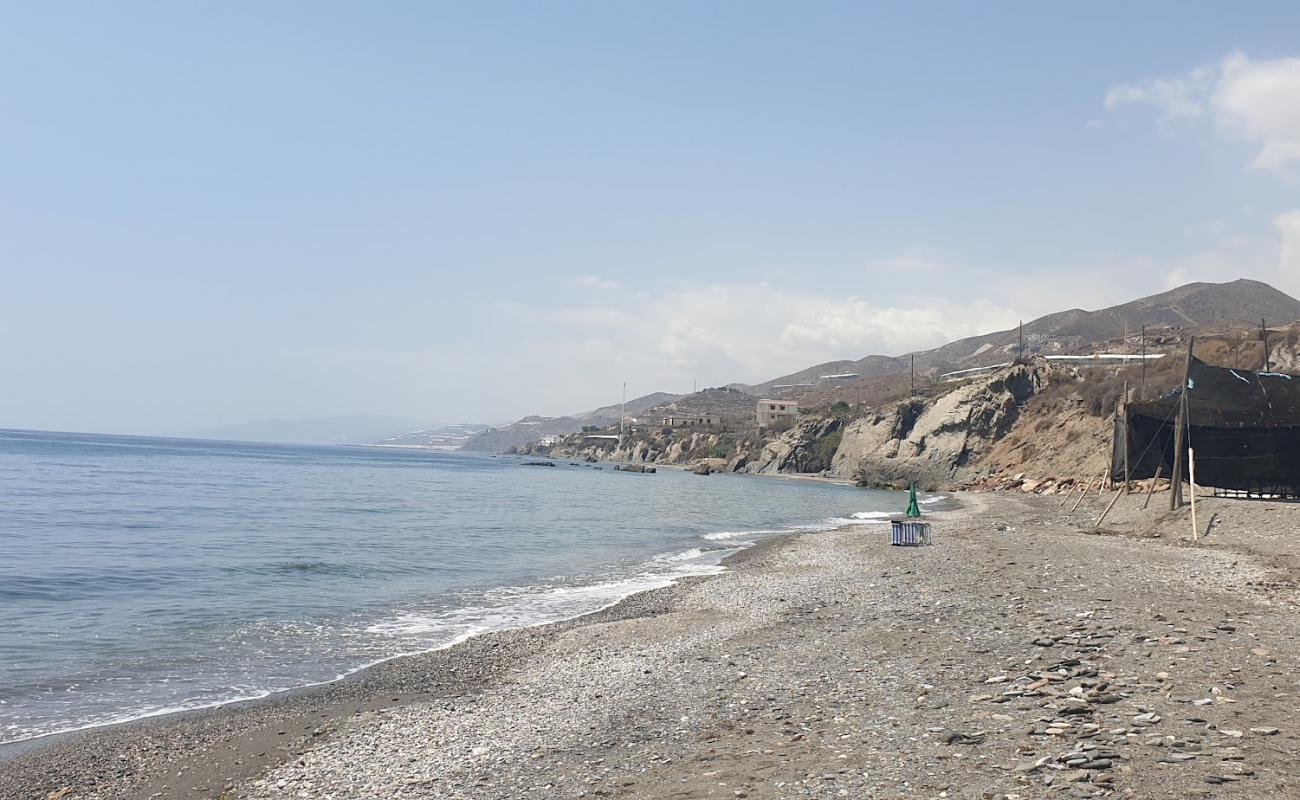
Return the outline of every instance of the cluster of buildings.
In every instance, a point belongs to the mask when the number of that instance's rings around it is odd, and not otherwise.
[[[786,400],[760,399],[756,404],[753,421],[758,427],[767,427],[788,421],[795,421],[799,415],[799,406],[797,401]],[[676,428],[687,427],[716,427],[722,425],[721,415],[710,413],[683,413],[663,416],[661,420],[664,427]]]

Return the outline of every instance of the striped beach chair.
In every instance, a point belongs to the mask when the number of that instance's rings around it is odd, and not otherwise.
[[[898,546],[929,546],[932,542],[930,523],[906,519],[892,519],[891,524],[891,545]]]

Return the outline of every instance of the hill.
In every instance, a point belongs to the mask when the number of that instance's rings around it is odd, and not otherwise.
[[[429,430],[415,430],[396,436],[391,436],[375,442],[375,445],[399,447],[419,447],[444,450],[453,450],[458,449],[474,436],[487,430],[489,426],[481,424],[462,423]]]
[[[724,422],[733,425],[750,423],[753,418],[757,398],[732,387],[705,388],[694,393],[678,397],[671,402],[661,404],[638,414],[642,421],[652,425],[657,423],[661,417],[672,415],[710,414],[720,416]]]
[[[1174,352],[1185,345],[1188,335],[1214,334],[1218,353],[1226,358],[1229,351],[1244,369],[1264,364],[1264,350],[1256,332],[1261,317],[1273,324],[1276,337],[1270,340],[1274,368],[1286,368],[1294,362],[1295,329],[1276,330],[1300,318],[1300,301],[1262,282],[1242,279],[1224,283],[1194,283],[1101,310],[1069,309],[1026,322],[1023,328],[1025,355],[1090,355],[1097,352],[1137,353],[1140,349],[1139,332],[1146,325],[1148,352]],[[740,407],[764,396],[798,399],[804,408],[815,412],[848,406],[858,414],[913,395],[910,365],[915,357],[915,394],[935,399],[955,388],[937,379],[947,373],[1011,362],[1018,356],[1020,329],[1010,329],[958,340],[933,349],[898,356],[870,355],[854,360],[828,361],[757,384],[728,384],[729,395],[710,394],[714,389],[688,396],[656,394],[628,402],[628,416],[644,415],[649,418],[674,410],[731,414],[738,420],[748,416]],[[467,449],[500,450],[582,430],[582,425],[604,425],[617,421],[617,404],[583,415],[559,418],[530,417],[502,430],[485,432],[467,444]]]
[[[1144,325],[1150,327],[1257,326],[1261,318],[1275,324],[1300,320],[1300,301],[1262,282],[1242,279],[1224,283],[1194,283],[1095,312],[1072,308],[1024,323],[1024,346],[1027,354],[1064,355],[1091,353],[1097,343],[1122,340],[1126,333],[1133,339]],[[897,356],[870,355],[854,361],[844,360],[827,362],[754,385],[732,384],[736,388],[751,394],[801,395],[811,390],[824,390],[871,378],[908,372],[914,355],[917,374],[937,374],[1010,361],[1017,355],[1020,330],[1012,329],[957,340],[937,348]],[[836,376],[853,375],[851,379]]]
[[[1048,315],[1026,323],[1024,329],[1026,352],[1047,355],[1084,353],[1095,343],[1136,335],[1142,327],[1196,327],[1237,323],[1256,327],[1262,318],[1274,323],[1288,323],[1300,318],[1300,301],[1266,284],[1254,280],[1241,279],[1225,283],[1192,283],[1161,293],[1097,311],[1074,309]],[[1019,330],[1014,329],[956,341],[933,350],[916,354],[918,369],[959,369],[998,363],[1016,355]]]
[[[467,439],[459,449],[480,452],[505,452],[548,437],[565,435],[580,432],[584,426],[602,427],[619,422],[622,413],[632,417],[656,406],[673,401],[680,396],[662,392],[656,392],[621,403],[605,406],[586,412],[569,416],[551,417],[533,415],[525,417],[509,425],[487,429]]]

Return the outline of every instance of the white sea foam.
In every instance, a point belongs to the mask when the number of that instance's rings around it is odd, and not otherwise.
[[[860,523],[882,523],[887,521],[894,514],[891,512],[873,511],[867,512],[858,512],[853,515],[853,519]]]
[[[660,556],[652,560],[651,569],[619,579],[576,585],[505,587],[486,592],[483,603],[435,611],[406,611],[366,627],[366,633],[393,637],[448,637],[446,641],[414,652],[424,652],[450,646],[482,633],[542,625],[571,619],[611,607],[632,594],[667,586],[686,576],[712,574],[724,571],[720,563],[725,556],[737,552],[739,548],[708,550],[692,548],[686,551]]]
[[[787,533],[792,529],[764,529],[733,531],[721,531],[701,535],[703,539],[714,541],[745,538]]]

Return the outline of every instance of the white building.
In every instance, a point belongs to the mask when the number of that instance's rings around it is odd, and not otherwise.
[[[797,401],[766,399],[760,399],[756,405],[755,421],[760,426],[767,426],[782,421],[788,420],[793,421],[799,417],[799,407]]]
[[[692,414],[688,415],[679,414],[662,417],[662,423],[664,427],[672,427],[711,426],[716,426],[721,424],[721,420],[719,416],[712,414]]]

